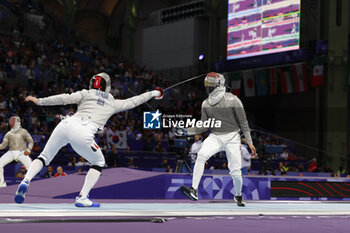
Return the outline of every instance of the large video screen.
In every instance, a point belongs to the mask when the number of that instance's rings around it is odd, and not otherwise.
[[[252,56],[267,54],[299,49],[299,44],[300,36],[299,32],[300,26],[300,0],[229,0],[228,14],[227,53],[227,59],[234,59]]]

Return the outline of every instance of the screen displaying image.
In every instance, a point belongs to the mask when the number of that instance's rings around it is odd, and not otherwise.
[[[299,42],[300,36],[299,32],[300,26],[300,0],[229,0],[228,15],[227,44],[227,60],[272,53],[299,49]]]

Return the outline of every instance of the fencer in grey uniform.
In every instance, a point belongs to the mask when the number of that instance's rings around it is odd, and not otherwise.
[[[20,117],[16,116],[12,116],[9,121],[10,123],[11,130],[6,133],[0,146],[0,151],[8,146],[9,150],[1,156],[0,161],[0,187],[6,187],[6,183],[4,177],[4,172],[3,168],[8,164],[13,161],[19,161],[25,165],[26,169],[28,169],[32,161],[29,156],[31,152],[33,145],[33,140],[31,136],[26,129],[21,127],[21,122]]]
[[[92,165],[86,176],[85,181],[80,193],[75,202],[75,206],[80,207],[99,207],[100,204],[92,201],[87,197],[90,191],[96,183],[100,176],[102,168],[105,164],[105,160],[101,150],[94,139],[94,134],[103,128],[107,121],[113,114],[133,108],[142,104],[154,97],[159,98],[163,96],[163,91],[159,88],[125,100],[114,99],[110,93],[111,85],[110,77],[105,73],[101,73],[93,76],[90,81],[90,89],[78,91],[71,94],[61,94],[38,99],[29,95],[24,101],[31,101],[40,106],[78,104],[77,112],[72,117],[67,117],[58,124],[52,133],[45,147],[37,159],[34,160],[25,177],[19,186],[16,193],[15,198],[15,203],[22,203],[30,181],[42,168],[50,163],[57,153],[59,149],[69,143],[76,152],[87,160]]]
[[[202,104],[201,115],[201,120],[205,121],[209,119],[213,119],[221,121],[221,126],[216,128],[200,127],[194,127],[175,131],[178,136],[185,135],[195,135],[210,130],[210,134],[204,141],[197,155],[197,159],[194,168],[192,182],[192,187],[181,186],[181,192],[192,200],[198,200],[198,194],[197,190],[204,171],[205,162],[212,156],[221,151],[225,151],[228,162],[228,168],[233,179],[235,194],[235,200],[239,206],[246,206],[241,192],[243,183],[241,170],[240,131],[242,130],[250,148],[255,155],[255,148],[253,144],[244,108],[239,98],[231,93],[226,92],[224,75],[212,72],[207,75],[204,82],[206,90],[209,96]]]

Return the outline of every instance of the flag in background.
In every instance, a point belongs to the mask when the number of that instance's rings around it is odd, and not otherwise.
[[[127,135],[125,130],[123,131],[116,131],[111,134],[107,136],[107,142],[109,145],[110,147],[113,143],[117,149],[126,149],[127,147]]]
[[[255,77],[256,89],[257,96],[263,96],[267,95],[268,85],[267,78],[267,74],[266,69],[255,70]]]
[[[313,62],[313,73],[311,79],[311,87],[314,88],[319,86],[323,86],[324,85],[323,74],[323,68],[324,70],[323,61],[324,60],[323,56],[317,56],[319,57],[314,57]]]
[[[295,90],[297,92],[303,92],[308,90],[307,81],[306,63],[298,63],[300,64],[295,64],[292,66],[294,78]]]
[[[281,86],[282,93],[284,94],[288,93],[292,93],[294,91],[294,87],[293,84],[294,84],[292,80],[293,76],[292,71],[289,66],[278,69],[280,70],[279,71],[279,74]]]
[[[236,72],[232,73],[228,73],[230,74],[228,76],[231,82],[232,93],[237,96],[240,96],[241,82],[242,77],[242,73],[240,72]]]
[[[270,93],[272,95],[276,95],[277,93],[277,88],[278,80],[277,82],[278,72],[277,74],[278,70],[277,68],[270,68],[269,71],[269,77]]]
[[[244,86],[245,96],[248,97],[255,96],[255,82],[253,72],[254,71],[250,70],[248,71],[244,71],[243,74]]]

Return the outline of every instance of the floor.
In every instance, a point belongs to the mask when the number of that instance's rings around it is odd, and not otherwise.
[[[249,232],[260,233],[285,232],[315,232],[319,233],[333,231],[338,233],[349,232],[350,226],[350,202],[312,201],[248,201],[246,207],[239,207],[231,201],[215,202],[211,200],[203,200],[199,202],[192,202],[185,200],[174,200],[168,202],[153,200],[126,200],[122,202],[114,203],[101,203],[101,208],[77,208],[71,203],[49,203],[0,204],[0,231],[8,233],[17,232],[48,232],[52,233],[61,232],[154,232],[164,232],[168,233],[175,232]]]

